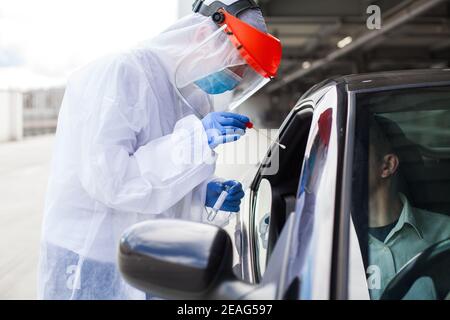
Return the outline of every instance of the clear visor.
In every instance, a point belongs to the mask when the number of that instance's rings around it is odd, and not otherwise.
[[[175,83],[180,97],[194,112],[200,118],[212,111],[232,111],[240,105],[271,80],[262,76],[249,66],[232,43],[225,32],[226,24],[217,30],[216,26],[209,24],[199,28],[204,32],[210,32],[208,37],[182,59],[176,68]]]

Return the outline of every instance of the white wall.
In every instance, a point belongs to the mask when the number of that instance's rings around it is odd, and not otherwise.
[[[0,142],[19,140],[23,139],[23,100],[22,93],[18,92],[0,91]]]
[[[178,14],[179,18],[180,18],[192,12],[192,5],[194,2],[194,0],[178,0]]]

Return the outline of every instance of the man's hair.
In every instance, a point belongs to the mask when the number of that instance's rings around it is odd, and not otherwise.
[[[373,147],[372,151],[376,152],[375,153],[376,160],[381,164],[385,155],[390,154],[395,154],[398,158],[401,163],[401,158],[399,154],[394,147],[392,137],[393,132],[390,131],[390,129],[396,131],[400,130],[397,125],[387,118],[375,115],[371,115],[369,119],[369,139],[370,143]],[[392,186],[394,190],[398,190],[401,184],[401,180],[399,170],[395,170],[397,171],[391,176],[391,180]],[[396,133],[404,137],[403,133]],[[373,170],[370,167],[369,170]]]
[[[377,159],[381,161],[384,156],[391,153],[395,153],[391,143],[390,142],[380,124],[376,116],[370,116],[369,123],[369,137],[370,143],[374,148],[376,155]]]

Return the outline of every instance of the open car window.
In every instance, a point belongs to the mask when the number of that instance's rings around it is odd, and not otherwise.
[[[431,259],[437,248],[445,251],[446,242],[450,237],[450,87],[432,87],[434,88],[408,89],[357,95],[357,111],[353,173],[352,216],[355,225],[366,270],[368,288],[371,299],[378,300],[398,297],[404,299],[443,299],[449,294],[449,259]]]
[[[252,270],[256,282],[260,282],[266,270],[266,266],[288,217],[294,210],[297,189],[300,177],[301,168],[310,128],[313,111],[311,104],[305,104],[293,111],[284,124],[280,131],[280,142],[285,145],[286,149],[275,148],[271,150],[265,162],[271,164],[271,170],[263,170],[263,165],[257,175],[252,191],[249,218],[249,238],[252,260]],[[275,162],[277,168],[273,171]]]

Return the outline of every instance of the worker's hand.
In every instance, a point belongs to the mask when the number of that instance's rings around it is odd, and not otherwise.
[[[208,207],[213,208],[220,195],[223,191],[228,189],[228,195],[225,200],[225,201],[220,209],[221,211],[232,212],[239,212],[240,208],[241,200],[245,195],[242,187],[242,184],[236,181],[227,181],[223,182],[217,181],[211,181],[207,186],[206,200],[205,205]]]
[[[239,114],[227,112],[212,112],[205,116],[202,120],[203,125],[207,134],[208,139],[208,143],[211,149],[215,149],[218,145],[236,141],[240,139],[244,135],[246,131],[246,124],[250,122],[250,119],[247,117]]]

